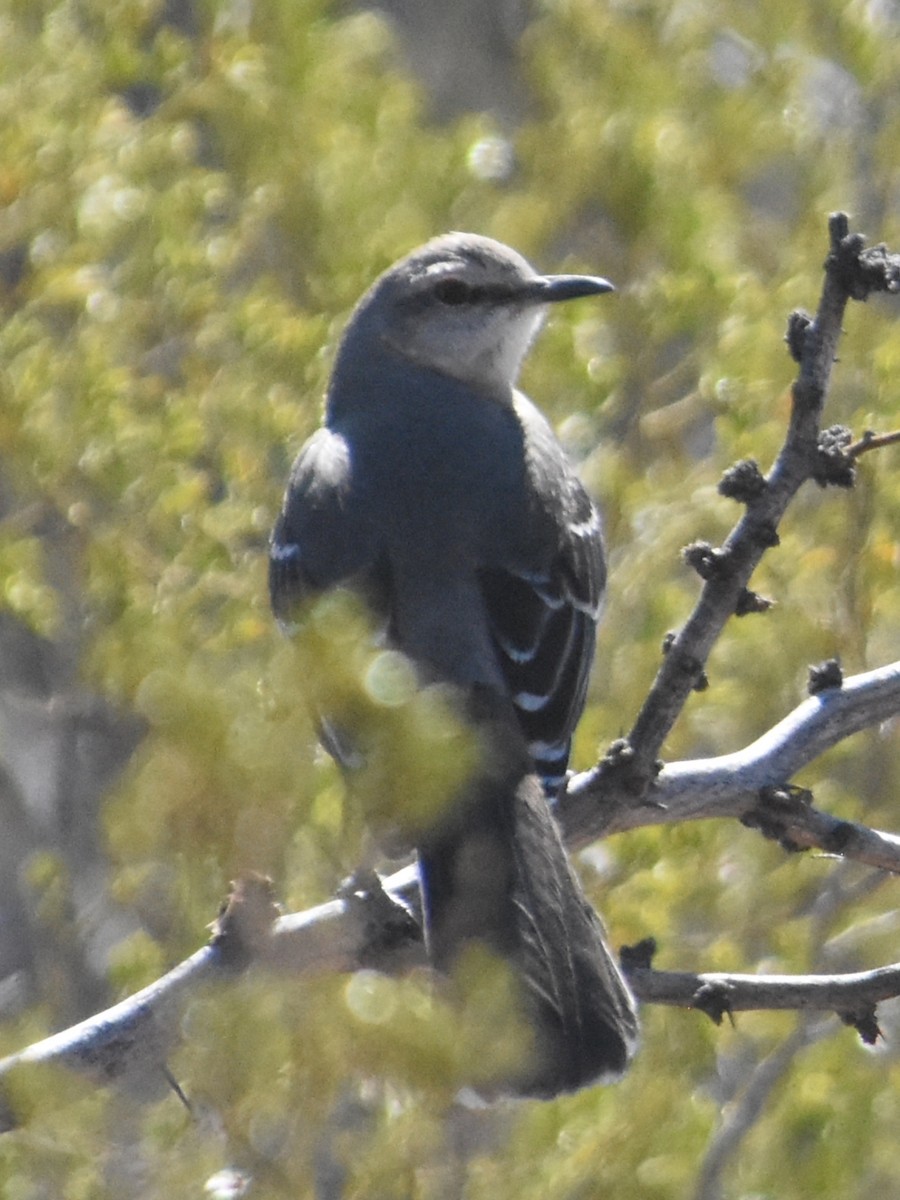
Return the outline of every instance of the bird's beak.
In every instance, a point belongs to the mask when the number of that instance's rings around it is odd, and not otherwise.
[[[534,299],[539,303],[554,303],[587,296],[607,293],[615,290],[614,285],[604,278],[578,275],[551,275],[542,277],[535,281]]]

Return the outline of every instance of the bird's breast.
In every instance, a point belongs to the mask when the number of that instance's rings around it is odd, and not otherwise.
[[[526,471],[522,431],[514,413],[491,399],[473,395],[466,388],[444,381],[430,393],[398,399],[381,411],[370,412],[347,433],[355,480],[366,515],[379,529],[393,553],[425,562],[438,553],[443,559],[492,557],[495,547],[508,546],[523,512]]]

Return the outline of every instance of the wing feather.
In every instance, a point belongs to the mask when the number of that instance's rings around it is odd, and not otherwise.
[[[535,764],[549,794],[555,794],[566,773],[572,735],[585,703],[595,644],[596,629],[605,585],[605,567],[599,517],[584,489],[573,478],[560,515],[558,549],[546,564],[536,569],[492,568],[480,571],[480,582],[494,645]]]

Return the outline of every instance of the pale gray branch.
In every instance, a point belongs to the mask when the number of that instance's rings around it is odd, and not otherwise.
[[[570,845],[577,848],[598,835],[648,825],[715,817],[742,817],[759,810],[761,790],[785,785],[794,773],[845,737],[900,714],[900,662],[846,680],[844,685],[808,699],[769,732],[741,751],[709,760],[668,764],[660,773],[651,800],[631,808],[619,798],[610,811],[607,792],[598,788],[594,771],[573,778],[560,810]],[[0,1062],[0,1078],[29,1065],[51,1062],[84,1068],[101,1081],[116,1079],[143,1091],[165,1087],[164,1056],[177,1037],[184,1005],[202,984],[234,975],[234,967],[218,945],[206,946],[154,984],[101,1014],[42,1041]],[[364,961],[389,968],[421,952],[384,934],[391,918],[390,896],[406,910],[417,910],[418,892],[415,867],[408,867],[386,879],[383,892],[359,890],[302,913],[281,917],[255,955],[257,965],[299,973],[318,969],[351,970]],[[630,974],[636,994],[645,1002],[692,1006],[700,986],[726,987],[730,1008],[853,1008],[861,998],[872,1003],[900,993],[900,967],[887,967],[860,975],[803,977],[707,976],[640,970]],[[835,819],[802,802],[773,807],[770,818],[780,822],[785,837],[831,849],[842,838],[842,854],[869,864],[900,872],[900,837]]]
[[[644,1002],[680,1007],[695,1007],[707,1012],[718,1013],[757,1010],[821,1011],[855,1015],[871,1011],[880,1002],[900,995],[900,964],[895,963],[864,972],[812,975],[771,975],[676,972],[642,968],[628,970],[629,980],[636,995]]]
[[[715,817],[743,817],[760,811],[760,792],[785,785],[794,773],[846,737],[894,718],[900,713],[900,662],[846,680],[844,685],[808,699],[769,732],[741,751],[709,760],[668,764],[659,775],[651,799],[631,808],[620,798],[610,810],[606,788],[598,790],[594,771],[574,778],[560,806],[569,844],[576,848],[597,836],[648,825]],[[184,1006],[202,984],[234,976],[234,965],[216,944],[203,948],[156,983],[101,1014],[46,1039],[0,1062],[0,1079],[29,1066],[50,1062],[84,1069],[101,1082],[117,1079],[135,1090],[157,1093],[165,1086],[165,1056],[177,1038]],[[301,973],[319,969],[351,970],[364,962],[391,969],[421,954],[421,948],[387,933],[394,908],[417,911],[418,891],[415,867],[408,867],[386,879],[383,891],[360,889],[308,911],[281,917],[254,956],[255,965]],[[693,1006],[700,987],[725,988],[730,1008],[852,1009],[861,1001],[872,1003],[900,993],[900,967],[885,967],[855,976],[761,977],[757,976],[703,976],[642,970],[630,973],[636,996],[645,1002]],[[769,799],[767,815],[780,836],[800,844],[821,846],[871,865],[900,872],[900,837],[834,818],[787,794],[787,800]]]
[[[810,697],[768,732],[742,750],[715,758],[665,764],[646,798],[635,802],[613,772],[610,776],[597,767],[572,778],[558,810],[570,846],[584,846],[600,836],[645,826],[711,818],[746,818],[752,814],[766,818],[797,846],[815,846],[884,869],[900,872],[900,837],[835,818],[798,799],[792,803],[771,793],[787,786],[798,772],[841,741],[859,732],[886,724],[900,716],[900,661],[847,679],[840,688],[831,688]]]

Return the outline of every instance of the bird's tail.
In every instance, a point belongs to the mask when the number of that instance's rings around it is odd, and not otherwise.
[[[500,1089],[546,1097],[621,1075],[636,1048],[638,1026],[634,1002],[605,939],[603,928],[575,876],[542,788],[516,730],[504,721],[492,722],[485,767],[467,787],[465,794],[419,848],[429,953],[435,966],[449,972],[466,946],[479,941],[508,965],[520,991],[522,1014],[533,1032],[534,1054],[515,1077],[497,1082]]]

